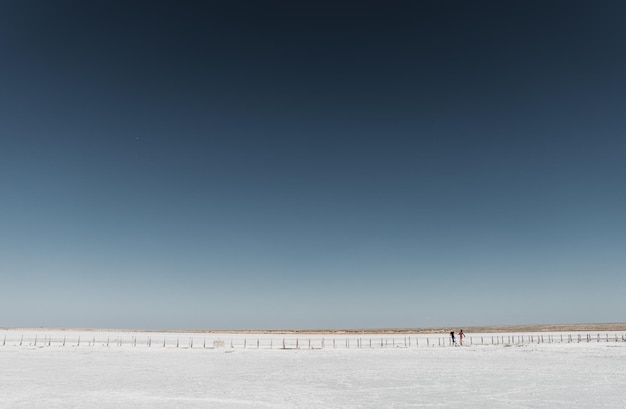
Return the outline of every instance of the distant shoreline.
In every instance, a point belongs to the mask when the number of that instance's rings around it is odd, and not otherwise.
[[[0,327],[0,330],[73,331],[98,332],[126,332],[167,333],[204,333],[209,334],[213,333],[242,334],[431,334],[446,333],[453,329],[457,330],[463,328],[465,333],[499,333],[522,332],[563,332],[586,331],[626,331],[626,323],[582,323],[580,324],[539,324],[517,325],[469,326],[432,327],[428,328],[377,328],[355,329],[241,329],[237,330],[229,329],[129,329],[120,328],[116,329],[108,328],[69,328],[47,327]]]

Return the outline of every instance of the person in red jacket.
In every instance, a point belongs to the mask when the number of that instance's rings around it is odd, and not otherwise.
[[[461,329],[458,334],[459,341],[460,345],[463,345],[463,339],[465,336],[465,335],[462,329]]]

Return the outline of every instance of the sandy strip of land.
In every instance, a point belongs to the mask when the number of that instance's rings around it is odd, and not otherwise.
[[[434,334],[447,333],[452,330],[462,329],[468,333],[501,333],[558,332],[610,331],[626,331],[626,323],[580,323],[578,324],[539,324],[517,325],[471,326],[458,325],[454,326],[425,328],[374,328],[352,329],[231,329],[132,329],[125,328],[115,329],[89,328],[65,328],[43,327],[0,327],[0,330],[32,330],[45,331],[118,332],[128,331],[137,332],[153,332],[166,333],[170,332],[181,333],[196,333],[245,334],[249,333],[258,334]]]

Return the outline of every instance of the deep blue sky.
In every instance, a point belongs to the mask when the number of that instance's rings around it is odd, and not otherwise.
[[[227,2],[3,1],[0,10],[0,326],[35,326],[161,328],[337,328],[622,321],[626,270],[626,8],[621,1],[573,2]]]

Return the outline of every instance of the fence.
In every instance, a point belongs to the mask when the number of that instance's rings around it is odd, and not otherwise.
[[[399,337],[395,335],[381,336],[370,334],[343,336],[338,335],[326,336],[292,336],[270,337],[235,334],[229,339],[223,336],[186,335],[156,334],[133,334],[127,333],[110,335],[82,333],[78,334],[68,333],[63,335],[26,332],[19,334],[15,332],[9,332],[3,335],[1,347],[87,347],[122,348],[127,347],[197,349],[215,349],[219,348],[242,349],[325,349],[424,348],[468,346],[519,346],[535,344],[564,344],[600,342],[626,342],[626,333],[577,333],[489,334],[466,335],[461,345],[460,341],[453,343],[449,336],[412,335]]]

